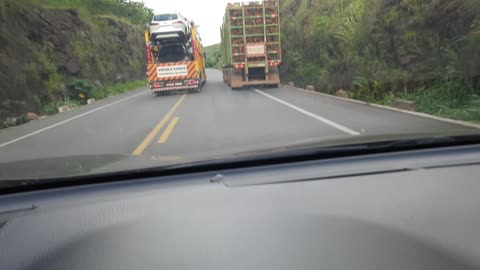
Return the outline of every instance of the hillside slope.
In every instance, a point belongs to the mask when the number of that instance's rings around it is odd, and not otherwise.
[[[118,10],[110,8],[108,13],[101,14],[101,10],[92,11],[94,1],[68,1],[69,5],[61,6],[59,1],[26,1],[4,0],[0,4],[0,120],[10,116],[18,116],[27,112],[39,112],[42,105],[68,98],[81,98],[74,95],[69,86],[80,79],[89,82],[94,82],[98,85],[142,79],[145,73],[145,58],[142,21],[150,17],[150,11],[139,4],[130,4],[126,2],[106,0],[96,1],[96,7],[101,7],[102,2],[108,3]],[[121,16],[125,9],[140,9],[142,18],[134,19]]]
[[[480,0],[452,0],[448,1],[430,0],[423,1],[411,0],[326,0],[322,1],[310,0],[283,0],[282,5],[282,45],[284,61],[281,67],[282,77],[284,81],[295,81],[297,85],[304,86],[310,84],[320,91],[332,93],[340,89],[346,90],[355,98],[371,102],[387,103],[398,97],[416,101],[420,111],[467,120],[480,120],[480,27]]]

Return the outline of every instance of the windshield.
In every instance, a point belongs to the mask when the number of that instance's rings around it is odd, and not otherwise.
[[[175,14],[162,14],[160,15],[155,15],[153,20],[156,21],[165,21],[174,20],[178,19],[178,16]]]
[[[2,0],[0,4],[0,171],[0,180],[42,179],[159,168],[247,156],[253,159],[273,151],[288,152],[295,149],[322,149],[410,139],[423,139],[419,145],[425,146],[430,138],[456,138],[441,140],[442,144],[455,144],[462,135],[479,134],[480,127],[480,0],[423,1],[403,0],[330,0],[316,1],[298,0],[239,2],[222,0],[214,1],[114,1],[110,0],[34,1]],[[176,20],[167,26],[154,22]]]

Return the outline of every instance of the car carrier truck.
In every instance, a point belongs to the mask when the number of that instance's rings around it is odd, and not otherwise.
[[[145,36],[148,64],[147,68],[148,84],[153,94],[158,95],[170,94],[180,92],[199,92],[206,81],[205,64],[205,55],[201,40],[197,34],[195,25],[192,22],[191,29],[191,38],[185,42],[174,39],[153,39],[148,29],[145,32]]]

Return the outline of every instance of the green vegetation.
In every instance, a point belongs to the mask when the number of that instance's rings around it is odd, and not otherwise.
[[[58,113],[58,108],[62,106],[68,106],[71,108],[76,108],[87,103],[87,99],[94,98],[97,100],[123,93],[143,87],[147,84],[147,80],[137,80],[126,83],[121,83],[111,84],[106,86],[96,85],[91,81],[79,79],[73,79],[68,85],[69,96],[57,101],[44,104],[38,99],[37,99],[40,109],[40,113],[48,115]]]
[[[141,1],[121,0],[29,0],[33,3],[46,8],[59,9],[74,9],[78,10],[85,21],[96,22],[92,20],[93,16],[103,16],[108,15],[116,18],[117,19],[127,21],[134,25],[144,25],[150,22],[153,15],[152,10],[146,7]]]
[[[97,99],[101,99],[130,91],[130,90],[135,89],[142,87],[144,87],[147,85],[147,81],[148,80],[144,79],[143,80],[139,80],[131,81],[127,83],[120,83],[108,85],[104,87],[100,87],[94,88],[92,93],[92,97]]]
[[[417,101],[417,110],[433,114],[463,120],[480,121],[480,0],[451,0],[447,1],[429,0],[326,0],[322,1],[308,0],[285,0],[282,4],[282,40],[283,62],[281,69],[283,81],[294,81],[301,86],[312,84],[317,90],[328,93],[333,93],[340,89],[346,90],[354,98],[370,102],[390,104],[396,99],[406,99]]]
[[[209,68],[213,68],[220,69],[222,68],[222,58],[221,45],[219,44],[209,46],[205,47],[205,51],[207,58],[206,62],[206,66]]]
[[[451,85],[456,83],[454,80],[443,84],[432,85],[428,87],[424,86],[410,93],[400,93],[387,95],[381,100],[375,100],[374,102],[380,103],[386,105],[391,105],[395,100],[399,99],[415,101],[417,105],[417,110],[423,112],[444,117],[480,123],[480,95],[468,92],[463,94],[459,85]]]
[[[146,85],[144,84],[146,61],[143,31],[153,15],[153,11],[139,1],[119,0],[1,0],[0,5],[0,20],[3,24],[0,28],[0,113],[0,121],[10,117],[19,118],[29,112],[52,114],[57,111],[59,106],[66,105],[73,107],[84,104],[86,99],[92,97],[98,99]]]
[[[67,106],[71,108],[71,109],[75,109],[83,104],[79,101],[74,99],[66,98],[62,99],[64,100],[58,100],[50,103],[44,104],[40,103],[40,113],[45,115],[49,115],[58,113],[58,108],[63,106]]]

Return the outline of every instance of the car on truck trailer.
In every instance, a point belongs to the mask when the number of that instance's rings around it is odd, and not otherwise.
[[[149,30],[145,31],[146,46],[148,63],[147,72],[149,87],[154,95],[170,94],[176,92],[199,92],[206,81],[205,64],[206,57],[202,43],[200,38],[197,34],[195,25],[192,23],[190,28],[191,34],[191,38],[185,42],[179,42],[178,40],[162,39],[151,40],[151,34]]]
[[[151,40],[164,39],[176,39],[185,42],[190,38],[191,31],[189,30],[191,29],[189,20],[179,13],[166,13],[154,15],[150,24],[149,29],[151,35],[150,38]]]
[[[223,24],[221,28],[221,33],[223,56],[223,79],[233,90],[245,86],[252,86],[265,85],[277,87],[280,82],[278,67],[282,60],[281,47],[279,1],[264,1],[262,2],[236,3],[227,5]]]

